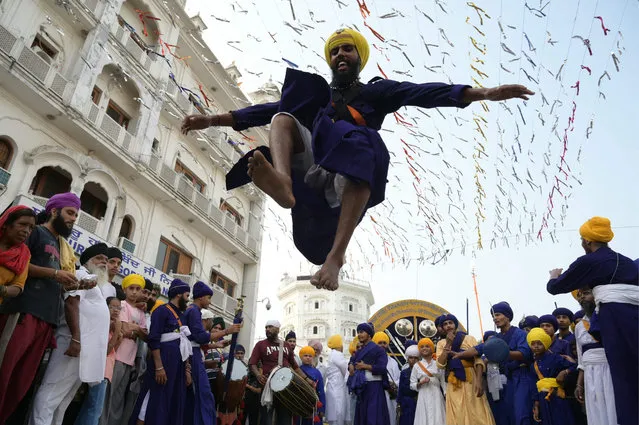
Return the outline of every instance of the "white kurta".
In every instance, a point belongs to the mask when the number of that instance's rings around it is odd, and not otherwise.
[[[398,389],[399,386],[400,372],[399,365],[394,357],[388,356],[387,371],[389,382],[393,382]],[[390,421],[390,425],[396,425],[397,413],[397,400],[391,400],[388,391],[386,391],[386,396],[389,413]]]
[[[612,379],[604,348],[596,348],[588,350],[586,353],[582,353],[582,349],[583,345],[597,342],[586,330],[585,323],[589,323],[589,318],[585,316],[581,322],[576,325],[575,330],[575,337],[577,345],[578,359],[578,368],[584,371],[584,387],[586,408],[586,412],[589,424],[617,424],[615,402]]]
[[[65,298],[72,296],[79,296],[79,320],[81,349],[79,357],[69,357],[64,354],[70,345],[71,339],[71,331],[64,320],[55,332],[57,348],[52,351],[41,385],[34,399],[32,413],[29,421],[29,425],[62,425],[65,411],[75,395],[82,382],[93,383],[101,382],[104,378],[104,366],[106,362],[106,355],[110,322],[110,315],[106,300],[98,286],[88,290],[74,291],[65,293]],[[86,269],[80,268],[76,273],[76,277],[80,280],[89,275]]]
[[[348,411],[347,404],[349,403],[346,383],[344,378],[347,373],[348,363],[342,352],[334,349],[329,353],[328,364],[326,371],[326,400],[325,419],[332,425],[344,425]]]
[[[418,393],[414,424],[417,425],[442,425],[446,423],[445,414],[446,410],[445,403],[440,387],[443,376],[442,370],[438,368],[435,360],[431,360],[429,363],[424,360],[419,361],[432,375],[430,378],[422,369],[418,363],[414,365],[411,372],[410,383],[410,388]],[[418,388],[417,383],[425,377],[429,377],[429,381]]]

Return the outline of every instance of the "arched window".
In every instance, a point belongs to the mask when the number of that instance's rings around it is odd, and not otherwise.
[[[13,155],[13,148],[10,142],[4,138],[0,137],[0,168],[7,170],[9,169]]]
[[[106,192],[99,184],[92,182],[87,182],[80,197],[81,199],[81,210],[98,219],[102,219],[105,213],[107,208],[108,196]]]
[[[314,307],[315,309],[319,309],[319,301],[315,301],[314,303]]]
[[[133,232],[133,221],[130,216],[126,215],[125,215],[123,219],[119,233],[119,237],[123,237],[130,240]]]
[[[59,167],[52,167],[48,166],[39,169],[30,186],[30,191],[33,195],[48,198],[58,193],[68,192],[70,190],[72,179],[71,174]]]
[[[356,329],[352,329],[352,337],[356,337]]]
[[[317,335],[318,333],[318,326],[313,326],[313,335]]]

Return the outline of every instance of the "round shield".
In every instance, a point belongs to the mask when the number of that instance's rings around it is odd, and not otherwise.
[[[407,337],[413,333],[413,324],[407,319],[403,318],[401,319],[396,321],[395,326],[395,331],[400,335],[404,337]]]
[[[419,325],[419,330],[420,334],[424,337],[428,337],[429,338],[434,336],[437,332],[436,326],[432,320],[427,319],[422,321],[421,321]]]
[[[502,339],[497,337],[493,337],[484,343],[484,354],[490,363],[491,362],[499,363],[508,359],[510,350],[508,344]]]

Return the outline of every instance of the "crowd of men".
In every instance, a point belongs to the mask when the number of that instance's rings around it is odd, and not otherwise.
[[[516,327],[512,322],[515,314],[507,301],[493,305],[491,312],[497,332],[485,332],[482,343],[460,330],[458,319],[450,313],[436,318],[438,334],[432,339],[404,340],[406,364],[401,365],[390,351],[388,334],[364,322],[357,327],[357,338],[349,345],[350,361],[345,355],[341,335],[329,337],[327,363],[322,363],[323,344],[314,340],[296,353],[296,334],[279,337],[279,321],[266,322],[264,339],[255,344],[248,363],[244,363],[245,348],[236,344],[231,362],[223,349],[232,342],[224,337],[241,331],[241,323],[228,325],[208,309],[213,290],[201,281],[191,286],[177,278],[170,283],[167,304],[158,300],[159,287],[137,274],[126,275],[120,284],[113,283],[122,259],[122,252],[101,242],[88,246],[78,260],[67,242],[80,208],[80,199],[71,192],[52,196],[40,214],[25,206],[10,207],[0,218],[0,424],[61,425],[181,424],[280,425],[326,423],[333,425],[411,425],[474,424],[523,425],[638,424],[639,264],[608,248],[613,236],[609,220],[595,216],[579,229],[585,253],[566,270],[553,269],[546,287],[550,294],[571,292],[582,308],[576,313],[559,307],[550,314],[525,317]],[[295,390],[280,392],[270,385],[274,375],[285,368],[293,370],[286,385],[297,386]],[[225,377],[226,371],[240,387],[235,392]],[[303,404],[312,414],[300,414],[295,404]]]

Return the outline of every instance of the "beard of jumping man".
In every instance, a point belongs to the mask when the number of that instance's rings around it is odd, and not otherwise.
[[[352,56],[340,55],[331,67],[332,73],[332,85],[339,88],[343,88],[347,87],[358,80],[361,64],[361,60],[358,55],[354,46],[341,46],[345,50],[352,49],[354,54],[358,59],[354,59]]]

